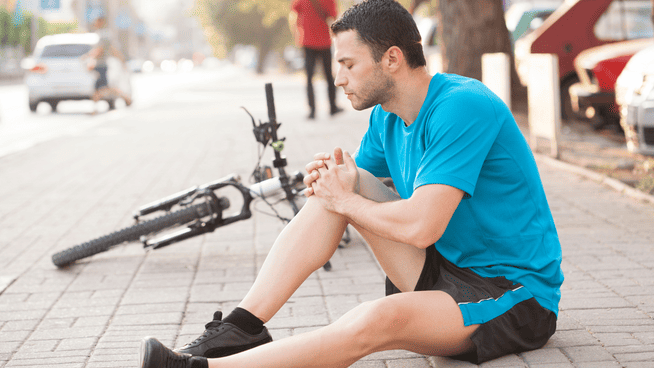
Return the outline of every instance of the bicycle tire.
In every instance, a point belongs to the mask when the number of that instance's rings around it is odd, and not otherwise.
[[[58,267],[63,267],[76,261],[108,250],[115,246],[126,242],[137,241],[142,236],[158,232],[177,225],[182,225],[209,215],[209,209],[206,203],[199,203],[153,219],[136,224],[95,239],[85,242],[54,254],[52,258],[53,263]]]

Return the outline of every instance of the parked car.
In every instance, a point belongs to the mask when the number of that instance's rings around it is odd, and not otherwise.
[[[94,92],[97,74],[87,67],[89,61],[86,55],[99,41],[99,36],[93,32],[83,34],[62,34],[45,36],[38,41],[32,56],[23,60],[22,67],[26,70],[25,77],[25,83],[28,89],[30,111],[35,112],[39,103],[44,102],[48,103],[55,112],[59,102],[65,100],[82,100],[91,99]],[[108,66],[107,77],[109,86],[121,90],[126,96],[131,96],[130,72],[123,62],[114,57],[109,57],[107,61]],[[110,108],[114,108],[118,96],[108,95],[106,99]]]
[[[528,67],[527,62],[530,55],[537,53],[553,54],[558,57],[562,112],[563,118],[572,117],[574,113],[569,95],[570,86],[580,81],[574,67],[574,60],[583,50],[609,43],[634,39],[652,37],[653,33],[651,20],[652,4],[651,0],[565,0],[544,22],[540,27],[516,42],[515,49],[516,68],[522,83],[527,86]]]
[[[563,0],[554,0],[544,1],[540,1],[518,2],[513,4],[506,10],[505,15],[506,25],[510,35],[512,44],[517,40],[533,31],[541,26],[544,22],[561,4]]]
[[[575,61],[575,69],[580,81],[572,85],[569,90],[573,111],[580,116],[584,116],[591,121],[596,129],[614,126],[619,128],[619,109],[615,99],[615,85],[618,77],[634,54],[654,44],[654,39],[640,39],[608,44],[588,49],[579,54]]]
[[[654,45],[637,52],[629,61],[617,80],[615,88],[617,102],[620,107],[621,124],[625,134],[628,151],[650,155],[654,155]]]

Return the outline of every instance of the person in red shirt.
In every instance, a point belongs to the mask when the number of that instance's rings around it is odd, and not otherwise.
[[[327,82],[331,116],[342,111],[336,104],[336,94],[332,71],[331,36],[329,26],[336,16],[336,5],[334,0],[293,0],[291,7],[291,24],[295,23],[295,35],[297,44],[303,47],[305,55],[305,67],[307,78],[307,93],[310,110],[309,119],[314,119],[316,110],[314,90],[312,81],[317,59],[321,59],[324,73]]]

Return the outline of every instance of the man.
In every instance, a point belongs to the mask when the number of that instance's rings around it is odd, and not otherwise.
[[[332,27],[339,66],[335,84],[342,87],[355,109],[373,108],[369,127],[354,157],[336,147],[333,154],[319,153],[306,168],[310,174],[304,179],[309,189],[307,203],[276,240],[252,288],[235,311],[222,321],[218,315],[200,338],[173,353],[152,337],[142,341],[142,367],[172,367],[174,361],[181,367],[301,367],[306,366],[345,367],[374,352],[400,348],[426,355],[448,356],[477,363],[543,346],[555,330],[562,281],[560,244],[532,154],[506,105],[478,81],[453,75],[428,75],[418,32],[410,14],[393,0],[367,0],[349,9]],[[347,224],[352,224],[367,241],[387,275],[387,297],[359,305],[328,327],[272,342],[262,323],[269,321],[304,280],[331,257]],[[400,196],[395,195],[377,178],[392,177]],[[224,357],[210,360],[199,356]],[[224,356],[248,348],[242,353]]]
[[[343,110],[336,105],[336,93],[332,71],[331,37],[329,31],[329,26],[336,16],[336,5],[335,0],[294,0],[291,5],[291,15],[288,20],[292,25],[296,24],[294,31],[296,38],[296,43],[303,48],[305,56],[305,68],[307,79],[307,94],[310,111],[308,118],[315,119],[316,107],[314,90],[312,81],[317,60],[321,59],[323,72],[327,83],[330,108],[330,115],[335,115]]]
[[[127,106],[132,104],[131,98],[125,93],[119,89],[114,87],[110,87],[107,74],[108,72],[108,58],[112,56],[118,59],[123,65],[125,61],[122,53],[112,45],[110,32],[106,25],[106,21],[105,17],[101,15],[96,18],[93,24],[95,32],[99,35],[99,41],[97,45],[87,53],[90,60],[88,67],[97,73],[97,79],[95,85],[95,90],[92,96],[92,101],[96,102],[111,95],[123,98]]]

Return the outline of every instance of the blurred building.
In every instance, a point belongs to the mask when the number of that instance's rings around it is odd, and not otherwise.
[[[127,59],[153,60],[158,63],[165,59],[197,59],[198,54],[209,56],[211,50],[208,45],[203,30],[198,21],[193,15],[194,0],[0,0],[0,6],[5,6],[11,13],[17,6],[24,11],[35,14],[49,22],[77,22],[79,32],[91,32],[94,19],[101,15],[107,19],[107,26],[116,45]]]
[[[132,5],[132,0],[68,0],[78,22],[80,30],[85,31],[92,31],[91,26],[94,20],[101,15],[105,17],[112,36],[121,52],[129,58],[143,57],[149,48],[150,44],[147,34],[147,26]]]

